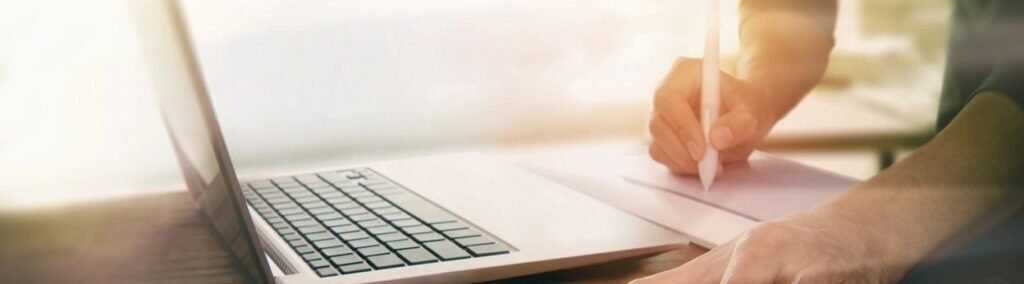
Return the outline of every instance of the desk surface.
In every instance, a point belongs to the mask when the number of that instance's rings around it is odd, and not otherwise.
[[[0,216],[0,279],[14,283],[236,283],[243,281],[239,270],[232,266],[227,252],[220,248],[213,233],[194,208],[189,195],[184,191],[92,204],[86,204],[59,209],[4,216]],[[619,283],[675,267],[703,253],[707,250],[693,245],[649,258],[622,260],[605,264],[528,276],[514,279],[508,282],[562,282]]]
[[[230,256],[218,244],[213,233],[195,209],[188,194],[182,191],[41,211],[0,215],[0,280],[6,283],[238,283],[243,281],[240,271],[231,264]],[[603,264],[508,279],[501,282],[532,283],[568,282],[579,283],[620,283],[681,265],[708,250],[691,245],[652,257],[621,260]],[[946,274],[928,278],[920,283],[1022,283],[1024,276],[1018,267],[1022,259],[1014,255],[986,260],[976,260],[943,268]]]

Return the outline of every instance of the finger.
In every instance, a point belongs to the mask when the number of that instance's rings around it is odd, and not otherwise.
[[[673,174],[682,175],[692,175],[696,173],[696,165],[691,163],[684,166],[675,163],[662,148],[659,143],[655,142],[649,146],[649,152],[651,157],[656,161],[667,167]]]
[[[751,144],[745,144],[743,145],[735,146],[725,151],[719,152],[719,161],[724,164],[728,164],[738,162],[746,161],[752,153],[754,149]]]
[[[758,122],[748,107],[735,107],[722,116],[713,124],[710,137],[712,145],[718,150],[723,151],[746,142],[754,137],[757,130]]]
[[[700,60],[681,58],[666,78],[661,87],[656,91],[654,101],[654,110],[663,116],[678,136],[681,141],[688,142],[687,147],[691,149],[693,160],[700,160],[703,156],[705,140],[699,120],[695,113],[699,106]]]
[[[650,123],[650,131],[655,141],[659,142],[673,160],[680,165],[697,162],[703,144],[693,139],[685,140],[679,136],[677,131],[660,112],[655,112]]]
[[[734,246],[735,240],[733,240],[716,248],[676,268],[640,279],[639,283],[719,283],[724,270],[732,252]]]

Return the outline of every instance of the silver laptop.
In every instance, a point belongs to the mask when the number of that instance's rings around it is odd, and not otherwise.
[[[609,261],[614,259],[664,251],[687,243],[681,235],[647,222],[519,168],[476,154],[461,154],[376,163],[241,179],[236,176],[188,35],[182,10],[174,0],[128,0],[163,116],[188,187],[197,204],[252,283],[463,282],[484,281]]]

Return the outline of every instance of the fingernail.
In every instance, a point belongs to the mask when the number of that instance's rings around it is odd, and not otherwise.
[[[732,145],[733,135],[730,129],[726,127],[721,127],[714,130],[712,134],[712,141],[715,141],[716,146],[725,145]]]
[[[690,141],[686,143],[686,147],[691,156],[695,161],[699,161],[702,157],[700,157],[701,151],[700,147],[697,143],[693,141]]]

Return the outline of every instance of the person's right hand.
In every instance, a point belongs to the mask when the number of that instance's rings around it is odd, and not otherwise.
[[[654,108],[649,126],[653,141],[650,145],[649,151],[652,158],[670,169],[673,173],[681,175],[694,175],[697,171],[697,164],[703,157],[706,145],[700,120],[701,60],[681,57],[676,62],[674,66],[655,93]],[[722,73],[720,82],[721,104],[720,116],[713,125],[710,133],[712,146],[720,152],[719,157],[720,165],[746,160],[754,149],[755,145],[763,139],[778,120],[771,103],[768,88],[758,87],[753,84]]]

